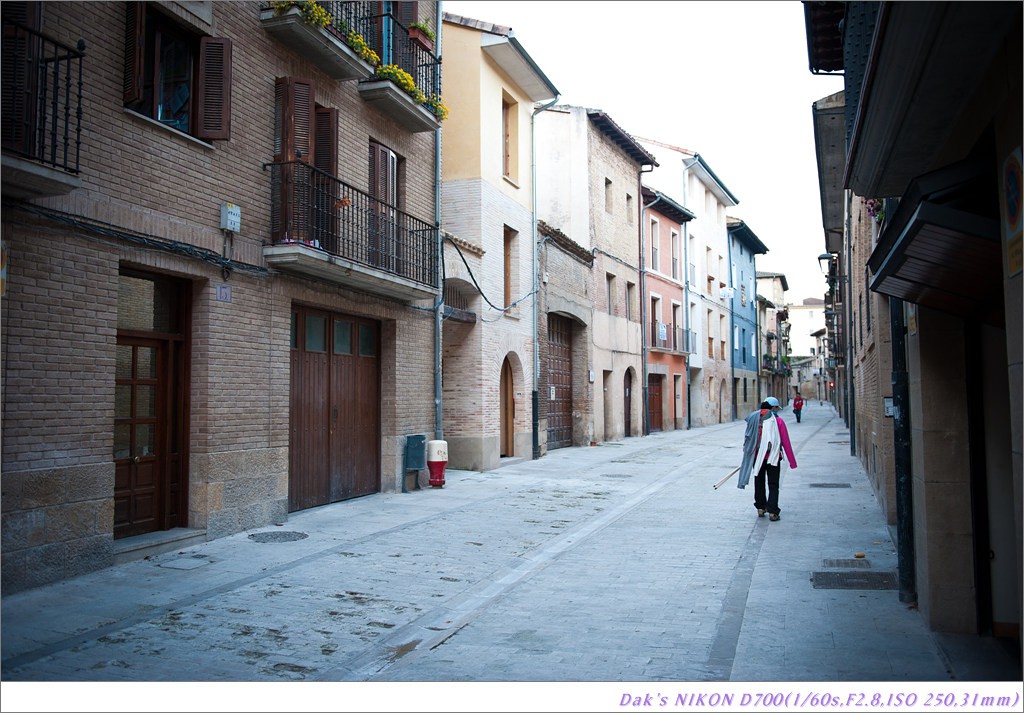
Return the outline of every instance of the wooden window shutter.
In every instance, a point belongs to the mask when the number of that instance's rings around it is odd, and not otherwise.
[[[386,204],[393,205],[394,199],[391,188],[393,181],[392,173],[394,169],[392,162],[393,155],[389,148],[371,141],[370,146],[370,178],[371,182],[370,191],[374,198]]]
[[[334,108],[327,108],[317,107],[315,114],[316,125],[315,130],[314,166],[332,176],[337,176],[338,152],[338,110]]]
[[[198,87],[197,92],[197,138],[229,140],[230,136],[232,49],[231,39],[203,37],[200,42]]]
[[[19,28],[5,25],[0,43],[0,84],[3,96],[3,111],[0,115],[2,142],[4,147],[29,154],[33,154],[36,138],[36,104],[38,100],[38,76],[27,68],[36,64],[40,49],[38,39]],[[20,26],[35,30],[40,29],[40,12],[38,2],[3,2],[1,6],[3,19]]]
[[[419,19],[418,14],[418,2],[412,1],[407,1],[403,2],[397,2],[393,3],[395,8],[394,13],[395,17],[407,30],[411,24]]]
[[[275,95],[275,113],[274,162],[294,160],[298,158],[307,162],[312,161],[312,155],[315,138],[315,87],[310,80],[283,77],[276,80]]]
[[[143,86],[145,35],[145,5],[141,2],[127,2],[124,55],[123,104],[132,104],[139,101],[143,98]]]

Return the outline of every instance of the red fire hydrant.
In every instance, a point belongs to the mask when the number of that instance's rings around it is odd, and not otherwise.
[[[448,460],[447,443],[443,440],[432,440],[427,442],[427,464],[429,471],[429,485],[433,487],[443,487],[445,483],[445,471]]]

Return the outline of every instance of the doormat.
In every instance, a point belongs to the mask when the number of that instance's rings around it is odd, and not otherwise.
[[[811,580],[813,588],[818,589],[845,590],[893,590],[898,589],[897,577],[895,572],[877,572],[873,571],[863,572],[850,571],[852,572],[812,572]]]
[[[260,543],[273,543],[297,541],[309,537],[306,533],[292,531],[270,532],[253,533],[248,536],[251,540]]]

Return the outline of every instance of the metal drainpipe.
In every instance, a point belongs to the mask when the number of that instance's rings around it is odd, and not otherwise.
[[[442,136],[440,122],[435,132],[435,222],[437,226],[437,277],[439,292],[435,299],[434,314],[435,341],[434,358],[435,424],[435,440],[443,440],[442,361],[442,310],[444,285],[442,280],[443,250],[443,241],[441,237],[441,188],[442,180],[441,159],[442,155],[441,146]],[[437,51],[438,67],[440,67],[441,51],[441,37],[443,21],[442,8],[442,0],[436,0],[436,28],[435,36]],[[440,95],[440,81],[434,90]]]
[[[897,541],[899,600],[905,604],[917,601],[916,586],[916,567],[914,551],[914,529],[912,491],[912,472],[908,376],[906,368],[906,353],[905,346],[906,334],[903,301],[891,296],[889,300],[891,335],[892,373],[894,419],[893,423],[895,486],[897,517]]]
[[[734,291],[730,293],[730,341],[733,347],[730,356],[730,390],[732,394],[731,403],[731,416],[730,421],[736,420],[737,416],[737,395],[735,391],[735,353],[736,355],[735,332]],[[729,264],[730,288],[734,290],[733,268],[732,257],[732,238],[727,236],[727,257]]]
[[[846,256],[844,281],[846,286],[847,314],[847,362],[846,366],[847,382],[847,401],[848,423],[850,434],[850,456],[856,456],[855,401],[854,397],[853,362],[853,338],[852,303],[852,286],[850,273],[852,254],[851,213],[852,191],[846,190]]]
[[[540,286],[537,205],[537,161],[536,116],[556,104],[561,96],[556,94],[555,98],[547,104],[534,110],[531,116],[531,135],[532,171],[531,186],[533,207],[532,216],[533,264],[533,372],[532,405],[532,438],[533,460],[540,459],[539,432],[539,370],[540,366],[539,351],[539,290]]]
[[[690,275],[688,257],[688,227],[689,221],[683,222],[684,262],[685,277],[684,282],[684,322],[689,350],[686,360],[685,376],[686,392],[686,429],[688,430],[692,427],[690,391],[691,387],[689,363],[691,355],[697,347],[689,341],[692,331],[690,327],[689,283]],[[684,159],[683,174],[683,208],[687,207],[687,193],[688,173],[690,169],[698,160],[697,155],[687,163]]]
[[[641,319],[642,377],[642,392],[643,396],[642,403],[643,412],[642,417],[643,435],[649,435],[648,400],[648,363],[647,359],[648,349],[646,341],[646,330],[645,307],[647,302],[645,258],[645,243],[646,211],[651,207],[661,201],[660,195],[649,205],[643,205],[642,176],[644,172],[642,167],[637,181],[640,185],[641,207],[640,214],[640,251],[639,255],[640,269],[640,287],[641,303],[640,307]]]

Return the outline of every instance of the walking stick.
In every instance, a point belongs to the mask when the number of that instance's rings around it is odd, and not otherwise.
[[[717,490],[720,486],[724,484],[727,480],[739,471],[740,467],[737,467],[723,478],[713,485],[713,489]]]

